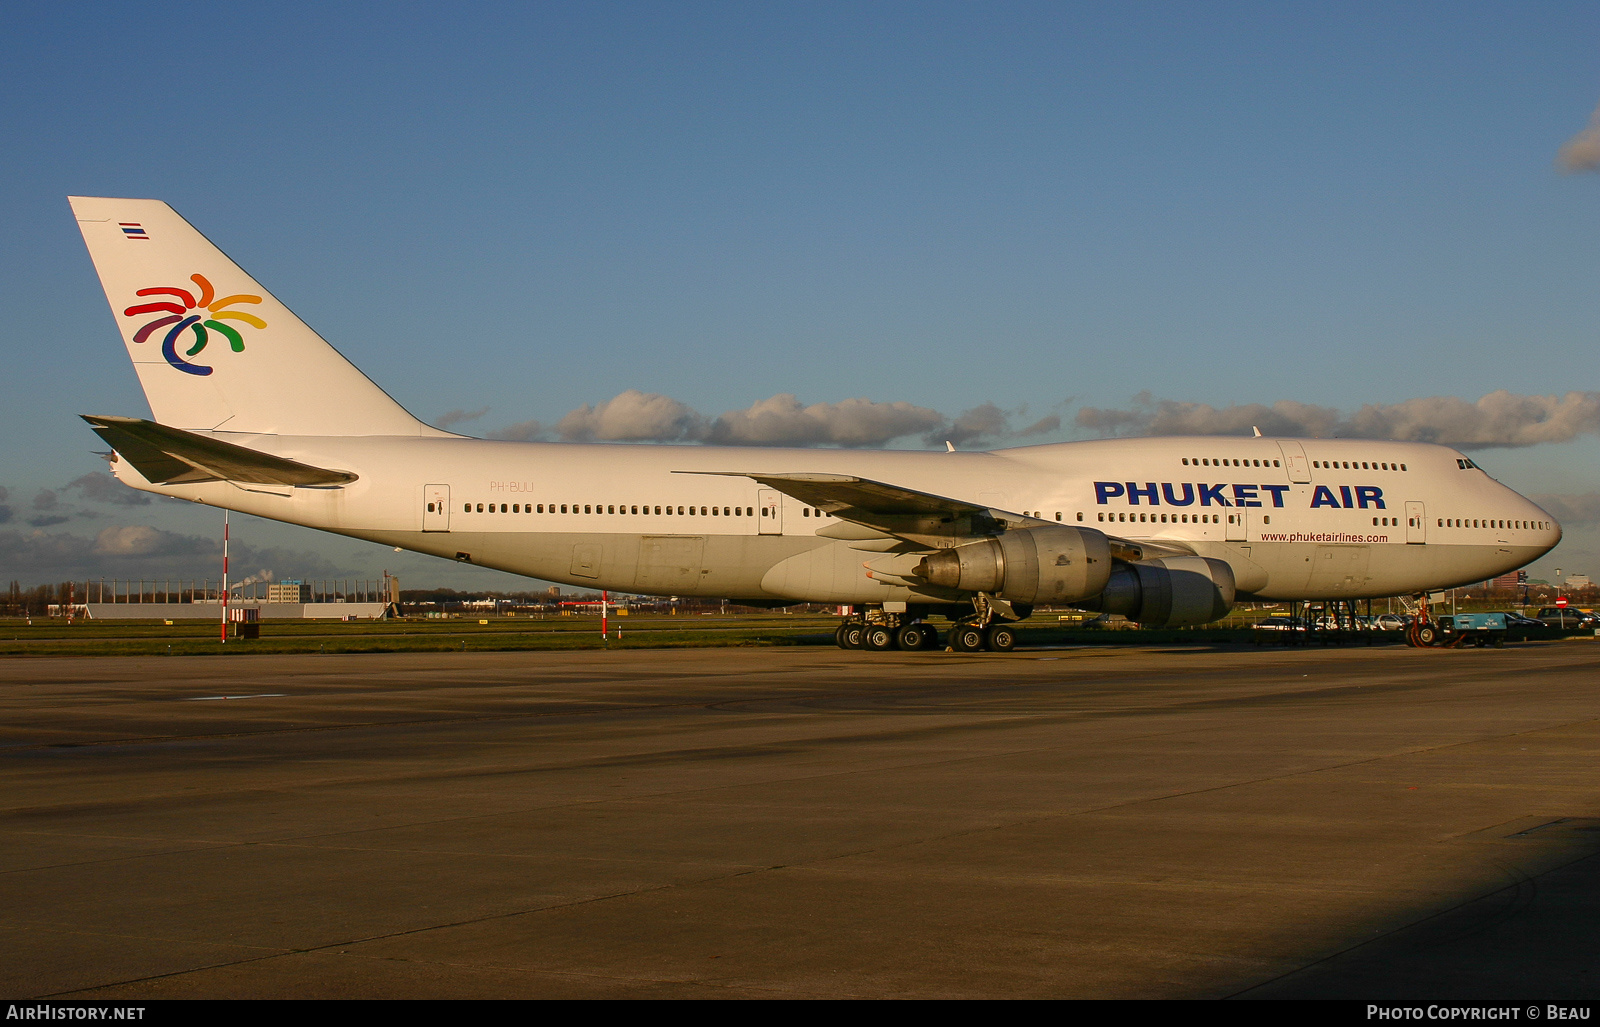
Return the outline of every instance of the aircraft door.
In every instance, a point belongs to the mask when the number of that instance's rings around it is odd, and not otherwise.
[[[782,521],[782,506],[780,493],[774,489],[758,489],[759,516],[758,521],[758,533],[765,535],[779,535],[783,534]]]
[[[1291,483],[1310,483],[1312,480],[1310,464],[1305,455],[1302,444],[1298,442],[1280,441],[1278,445],[1283,455]]]
[[[1407,535],[1406,540],[1408,544],[1425,544],[1426,540],[1425,509],[1424,503],[1419,501],[1409,501],[1405,503],[1407,519]]]
[[[1244,509],[1233,509],[1226,514],[1226,524],[1225,541],[1248,541],[1247,526],[1248,511]]]
[[[422,522],[422,531],[427,532],[449,532],[450,486],[442,484],[430,484],[424,486],[424,506]]]

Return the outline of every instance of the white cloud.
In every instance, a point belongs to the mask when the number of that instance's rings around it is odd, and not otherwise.
[[[478,410],[468,411],[461,409],[453,409],[436,418],[434,424],[441,429],[446,429],[455,424],[476,420],[486,415],[490,408],[486,406]]]
[[[548,433],[546,428],[539,420],[530,420],[521,422],[490,432],[488,438],[497,440],[520,441],[534,441],[542,438]]]
[[[1367,404],[1345,418],[1336,409],[1291,401],[1214,407],[1204,404],[1152,399],[1147,392],[1135,397],[1130,409],[1080,408],[1075,419],[1078,426],[1101,435],[1242,435],[1258,425],[1268,435],[1389,439],[1438,443],[1464,449],[1529,446],[1549,442],[1560,442],[1600,431],[1600,392],[1575,392],[1545,396],[1517,395],[1501,389],[1474,401],[1448,396],[1411,399],[1394,404]]]
[[[1589,125],[1569,140],[1560,148],[1556,161],[1558,169],[1567,174],[1600,171],[1600,106],[1590,117]]]
[[[630,389],[598,405],[586,405],[570,412],[557,423],[556,430],[564,441],[648,441],[667,442],[693,440],[704,432],[704,418],[686,405],[667,396]]]
[[[1548,512],[1562,525],[1591,524],[1600,523],[1600,492],[1586,494],[1541,494],[1528,497]]]
[[[102,472],[92,472],[81,476],[63,487],[62,491],[78,489],[84,501],[124,506],[141,506],[151,504],[151,495],[131,488],[123,484],[109,474]]]
[[[743,410],[726,412],[716,419],[706,436],[706,441],[719,445],[872,447],[885,445],[895,439],[926,431],[945,422],[943,416],[936,411],[904,402],[876,402],[863,398],[803,406],[794,394],[779,394]]]

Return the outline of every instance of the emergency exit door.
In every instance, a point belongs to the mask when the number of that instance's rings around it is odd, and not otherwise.
[[[423,532],[449,532],[450,489],[448,485],[438,484],[431,484],[424,487],[424,504],[422,526]]]
[[[782,506],[779,492],[772,489],[758,489],[759,510],[758,525],[759,534],[781,535],[783,531],[782,524]]]
[[[1235,509],[1228,512],[1225,518],[1226,524],[1225,541],[1248,541],[1247,514],[1247,509]]]
[[[1407,536],[1406,540],[1408,544],[1425,544],[1426,540],[1425,511],[1424,503],[1419,501],[1409,501],[1405,503],[1407,520]]]

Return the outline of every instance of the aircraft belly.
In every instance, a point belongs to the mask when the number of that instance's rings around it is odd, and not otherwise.
[[[478,532],[423,533],[419,531],[352,530],[341,533],[448,559],[469,559],[472,564],[578,587],[648,594],[757,599],[788,598],[805,599],[763,589],[762,581],[770,567],[807,550],[834,545],[823,539],[789,536],[652,535],[616,533]]]
[[[1430,591],[1479,583],[1527,564],[1546,551],[1537,547],[1426,544],[1330,545],[1311,543],[1272,543],[1252,546],[1252,557],[1268,571],[1268,584],[1251,592],[1261,599],[1337,599],[1374,598]]]

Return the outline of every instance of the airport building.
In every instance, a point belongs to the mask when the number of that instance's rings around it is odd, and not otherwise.
[[[143,580],[101,579],[70,585],[72,615],[98,619],[220,620],[224,599],[230,611],[253,611],[252,619],[380,619],[398,614],[400,579],[386,573],[379,579],[344,579],[322,580],[282,579],[267,581],[249,579],[223,588],[222,581],[165,579]],[[51,616],[66,613],[64,608],[52,607]]]

